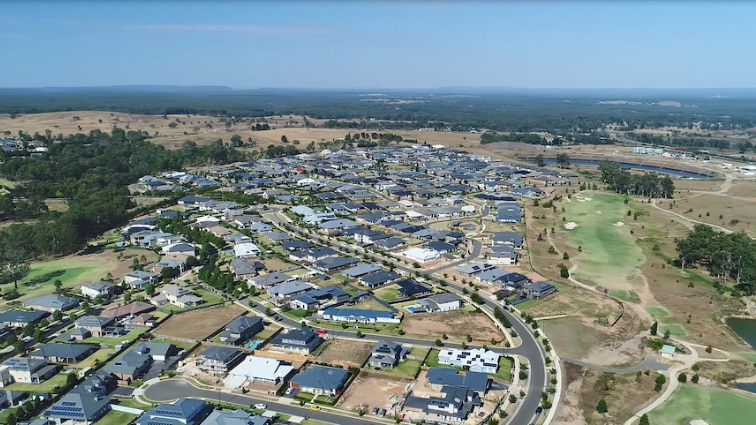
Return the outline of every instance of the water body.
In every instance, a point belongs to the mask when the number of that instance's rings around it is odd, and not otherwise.
[[[726,320],[727,326],[731,328],[734,332],[744,340],[752,347],[756,349],[756,319],[736,318],[730,318]]]
[[[711,179],[711,176],[707,174],[654,165],[630,163],[617,161],[612,161],[618,163],[623,169],[630,169],[669,175],[684,178],[707,179]],[[570,159],[571,166],[586,167],[598,167],[604,160],[578,159]],[[546,164],[552,166],[556,165],[556,160],[552,158],[545,158],[544,160]],[[524,161],[535,163],[535,158],[523,158]]]
[[[736,388],[754,393],[756,393],[756,383],[737,383],[735,386]]]

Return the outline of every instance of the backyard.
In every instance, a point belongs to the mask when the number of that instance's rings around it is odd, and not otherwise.
[[[121,425],[130,423],[133,420],[137,418],[137,415],[125,412],[111,410],[97,422],[97,425]]]

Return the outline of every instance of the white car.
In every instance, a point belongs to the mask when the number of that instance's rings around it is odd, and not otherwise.
[[[292,394],[294,389],[290,387],[286,389],[285,394],[286,395],[288,395]]]
[[[267,405],[263,403],[258,403],[253,406],[257,409],[267,409]]]

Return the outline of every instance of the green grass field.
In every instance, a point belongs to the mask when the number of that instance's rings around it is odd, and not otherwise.
[[[687,332],[683,326],[675,324],[660,324],[659,328],[663,334],[665,332],[668,330],[671,336],[686,336]]]
[[[19,281],[19,291],[22,295],[22,299],[37,296],[47,293],[51,293],[54,289],[53,283],[57,280],[61,280],[64,288],[69,288],[86,281],[94,281],[98,280],[106,275],[107,271],[104,265],[100,267],[94,265],[82,266],[80,262],[73,258],[68,258],[64,259],[56,260],[40,263],[32,263],[31,270],[27,277]],[[43,282],[32,284],[28,284],[32,280],[57,271],[62,271],[62,274],[54,276]]]
[[[399,292],[398,288],[391,286],[385,287],[375,291],[375,295],[380,299],[384,301],[389,302],[396,300],[399,296]]]
[[[627,221],[626,213],[628,206],[624,204],[624,197],[614,194],[589,192],[582,195],[592,199],[581,203],[575,196],[572,201],[564,204],[566,221],[575,221],[579,226],[572,230],[566,230],[571,245],[575,248],[582,247],[582,253],[571,260],[578,265],[577,278],[596,283],[611,289],[630,289],[628,279],[645,260],[641,248],[637,246],[628,229],[624,226],[615,226],[614,222]]]
[[[99,425],[121,425],[130,423],[138,416],[133,414],[111,410],[96,423]]]
[[[88,367],[92,367],[96,364],[94,363],[101,364],[105,362],[115,354],[115,350],[106,348],[102,348],[97,351],[93,354],[84,360],[72,366],[83,369]]]
[[[654,424],[677,425],[684,425],[693,419],[702,419],[710,425],[747,425],[752,424],[756,415],[756,398],[731,391],[710,388],[686,384],[678,388],[666,402],[649,414],[650,423]]]
[[[513,362],[511,358],[505,357],[501,357],[499,363],[499,368],[496,374],[489,375],[494,378],[507,381],[511,381],[512,377],[512,372]]]
[[[62,388],[64,387],[66,383],[67,375],[63,373],[59,373],[48,380],[38,384],[22,383],[14,383],[5,387],[5,389],[16,391],[38,393],[51,393],[56,386]]]
[[[618,290],[610,290],[609,293],[610,295],[615,297],[624,301],[635,303],[640,303],[640,298],[636,291],[630,290]]]
[[[668,311],[663,307],[659,306],[648,306],[650,307],[646,307],[647,312],[656,318],[668,317],[669,315]]]
[[[396,367],[392,368],[386,368],[382,370],[389,373],[401,374],[411,378],[415,377],[419,371],[423,361],[418,360],[408,359],[399,363]]]
[[[84,340],[85,343],[97,343],[102,345],[100,346],[113,346],[122,344],[125,341],[132,341],[138,338],[142,334],[148,330],[147,328],[134,328],[129,331],[126,335],[122,335],[118,337],[94,337]]]
[[[738,355],[747,361],[751,362],[756,363],[756,352],[741,352],[736,354],[738,354]]]

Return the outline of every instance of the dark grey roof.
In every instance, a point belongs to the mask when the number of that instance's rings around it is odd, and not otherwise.
[[[291,383],[298,384],[303,387],[321,389],[327,391],[337,391],[343,386],[349,374],[347,370],[316,365],[300,373],[291,379]]]
[[[206,359],[215,360],[224,363],[228,362],[242,353],[240,350],[234,348],[221,346],[211,346],[203,352],[200,356]]]
[[[54,294],[50,294],[29,299],[23,303],[33,308],[38,307],[49,309],[68,310],[78,305],[79,301],[75,298]]]
[[[76,359],[90,351],[96,348],[96,346],[91,344],[54,343],[41,344],[31,355],[33,357],[39,357],[43,358],[52,357],[67,358]]]
[[[403,296],[409,297],[425,293],[430,292],[429,288],[419,283],[412,279],[406,279],[397,283]]]
[[[385,283],[398,279],[402,276],[396,272],[390,271],[382,271],[360,278],[360,281],[369,286],[379,285]]]
[[[49,313],[42,311],[29,311],[13,310],[9,310],[0,313],[0,323],[32,323],[37,322],[41,320],[49,315]]]

